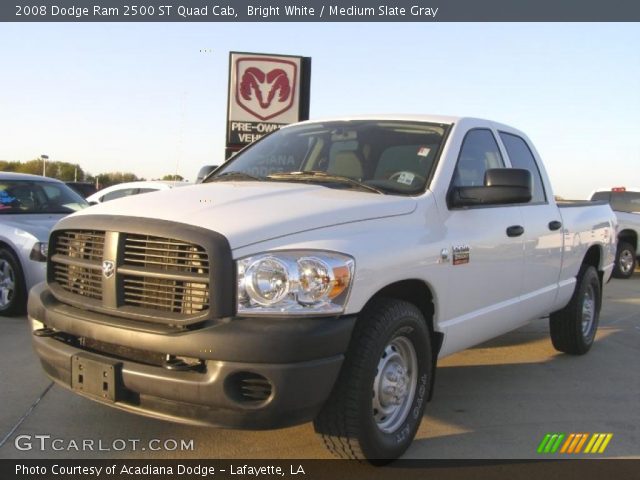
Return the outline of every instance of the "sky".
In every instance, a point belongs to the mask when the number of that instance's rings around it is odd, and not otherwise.
[[[557,195],[567,198],[587,198],[596,187],[640,185],[640,26],[632,23],[185,23],[5,24],[0,24],[0,160],[26,161],[47,153],[50,159],[79,164],[91,174],[125,170],[150,179],[176,172],[193,181],[201,165],[219,163],[224,159],[229,51],[310,56],[312,61],[310,118],[372,113],[438,114],[487,118],[520,128],[530,137],[542,157]]]

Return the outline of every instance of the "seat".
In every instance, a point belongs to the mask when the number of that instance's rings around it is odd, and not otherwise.
[[[36,207],[36,203],[33,197],[31,188],[26,187],[17,187],[12,189],[10,193],[14,196],[17,202],[17,208],[23,211],[33,211]]]
[[[340,151],[330,161],[327,169],[327,173],[335,175],[347,177],[355,179],[361,179],[363,176],[363,167],[361,159],[358,153],[354,151]]]

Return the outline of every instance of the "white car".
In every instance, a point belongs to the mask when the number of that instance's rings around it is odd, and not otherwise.
[[[49,233],[54,224],[63,217],[75,211],[88,207],[88,203],[64,183],[55,179],[33,175],[1,172],[0,177],[0,315],[12,315],[24,312],[28,290],[35,284],[45,280],[47,250]]]
[[[168,190],[175,187],[189,185],[189,182],[171,181],[138,181],[122,183],[105,188],[88,197],[87,201],[91,204],[101,203],[107,201],[123,197],[163,190]]]
[[[618,242],[615,266],[613,273],[613,277],[626,279],[632,276],[637,265],[638,249],[638,239],[640,231],[640,188],[614,187],[599,189],[592,194],[591,201],[604,200],[610,204],[618,219]]]

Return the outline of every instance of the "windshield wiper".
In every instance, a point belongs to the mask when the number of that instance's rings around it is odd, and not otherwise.
[[[237,171],[231,171],[229,172],[224,172],[218,175],[211,177],[207,178],[203,183],[208,183],[213,182],[219,180],[248,180],[263,181],[263,178],[249,174],[245,172]]]
[[[294,180],[299,179],[303,181],[316,180],[323,182],[336,182],[346,184],[368,191],[380,194],[385,194],[385,192],[375,187],[366,184],[360,181],[345,176],[332,174],[321,171],[306,170],[304,171],[282,172],[271,174],[266,177],[269,179],[277,179]]]

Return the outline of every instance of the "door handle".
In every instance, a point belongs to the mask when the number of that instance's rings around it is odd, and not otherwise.
[[[521,236],[524,232],[524,227],[523,227],[519,225],[513,225],[515,226],[511,226],[506,229],[507,236],[512,237],[516,237]]]
[[[556,231],[554,230],[558,230],[562,227],[562,223],[559,221],[556,220],[549,222],[548,226],[549,230]]]

